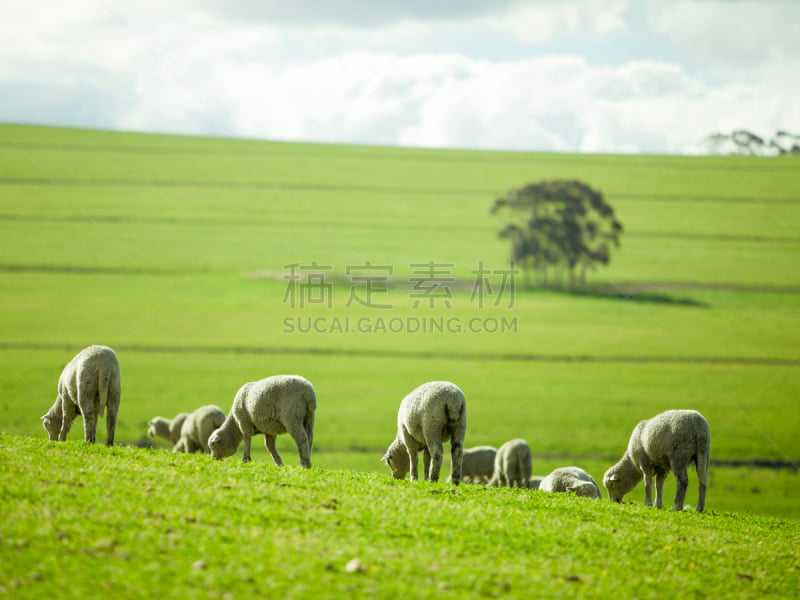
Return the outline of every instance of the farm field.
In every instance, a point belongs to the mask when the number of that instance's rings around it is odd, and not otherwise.
[[[793,157],[771,159],[533,154],[310,145],[0,125],[0,432],[46,438],[38,419],[52,403],[61,367],[82,347],[97,342],[117,349],[124,387],[117,442],[144,445],[148,420],[213,402],[227,411],[240,384],[276,373],[300,373],[315,383],[319,400],[313,464],[323,469],[368,471],[388,480],[388,469],[377,460],[394,436],[396,409],[403,395],[427,379],[449,379],[465,390],[469,414],[467,446],[524,437],[533,448],[536,474],[570,463],[585,467],[597,480],[624,450],[635,422],[670,408],[696,408],[709,419],[713,440],[708,509],[798,518],[800,430],[800,159]],[[603,192],[626,229],[609,268],[590,273],[587,294],[528,289],[519,275],[514,293],[499,290],[509,248],[496,234],[505,221],[487,213],[493,199],[507,189],[544,178],[580,178]],[[414,284],[434,264],[449,282],[451,295],[431,305]],[[358,276],[372,266],[388,278],[367,307],[360,303],[370,291]],[[480,265],[491,271],[492,292],[479,303],[473,295]],[[298,462],[291,440],[281,439],[279,447],[288,464]],[[784,466],[779,469],[754,469],[757,459]],[[697,482],[691,473],[688,500],[692,504]],[[258,438],[256,463],[267,459]],[[80,439],[83,427],[76,423],[70,439]],[[629,498],[641,503],[641,486]]]
[[[232,460],[218,462],[206,456],[179,455],[132,447],[89,446],[73,439],[61,444],[31,437],[0,434],[0,507],[15,517],[0,521],[0,596],[24,600],[46,597],[77,598],[108,596],[117,598],[346,597],[393,598],[413,590],[414,598],[513,597],[574,597],[599,596],[655,598],[689,595],[746,598],[784,598],[796,595],[799,580],[796,547],[800,529],[799,521],[725,512],[655,511],[638,504],[622,504],[527,490],[397,482],[382,474],[292,467],[266,469]]]

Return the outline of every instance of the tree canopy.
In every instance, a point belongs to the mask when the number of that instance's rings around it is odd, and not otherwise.
[[[601,192],[578,180],[545,180],[516,189],[509,190],[505,195],[495,200],[490,210],[493,215],[506,209],[526,219],[504,225],[498,235],[511,241],[511,258],[528,274],[533,270],[537,283],[549,286],[548,271],[555,274],[559,281],[563,281],[563,272],[568,274],[570,287],[576,285],[576,271],[579,266],[579,285],[585,285],[586,270],[610,263],[610,247],[618,248],[623,227],[615,216],[614,209],[605,200]]]

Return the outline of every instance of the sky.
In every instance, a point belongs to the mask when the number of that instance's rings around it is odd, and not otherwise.
[[[429,0],[327,0],[69,0],[0,0],[0,121],[122,130],[312,142],[537,151],[674,154],[697,153],[700,141],[709,134],[744,129],[768,138],[780,129],[800,134],[800,3],[795,0],[529,0],[525,1]]]

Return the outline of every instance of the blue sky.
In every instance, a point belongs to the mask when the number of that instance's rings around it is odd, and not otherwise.
[[[767,137],[779,129],[800,133],[800,3],[789,0],[647,0],[477,1],[403,2],[234,0],[224,3],[207,0],[75,0],[69,3],[33,0],[4,6],[0,34],[0,121],[190,134],[346,143],[550,151],[692,153],[707,134],[744,127]]]

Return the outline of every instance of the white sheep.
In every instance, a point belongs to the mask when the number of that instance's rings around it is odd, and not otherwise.
[[[462,457],[462,482],[467,483],[484,484],[488,482],[493,474],[494,466],[494,462],[497,451],[496,447],[486,445],[464,449]],[[452,472],[447,481],[452,481]]]
[[[265,444],[277,466],[282,466],[283,462],[276,449],[276,435],[288,432],[297,445],[302,467],[310,467],[316,406],[316,395],[312,384],[303,377],[291,375],[277,375],[259,381],[246,383],[237,392],[230,413],[219,428],[212,433],[207,442],[212,456],[217,459],[233,455],[244,438],[243,462],[250,462],[251,436],[261,433],[265,435]]]
[[[528,443],[522,439],[513,439],[501,445],[496,454],[492,477],[488,485],[496,487],[508,486],[513,487],[528,488],[532,470],[532,454]]]
[[[404,397],[399,408],[397,422],[397,436],[381,459],[391,468],[394,479],[403,479],[409,471],[411,481],[418,480],[418,452],[423,449],[424,479],[438,482],[443,456],[442,442],[450,441],[452,462],[452,482],[457,486],[462,480],[463,441],[465,436],[467,414],[464,394],[454,383],[443,381],[435,381],[423,384]]]
[[[113,446],[117,419],[121,396],[121,383],[119,363],[115,353],[110,347],[94,345],[81,350],[64,368],[59,379],[57,399],[47,413],[41,417],[44,427],[48,432],[50,440],[65,440],[75,418],[79,413],[84,419],[84,441],[95,443],[98,418],[103,416],[103,411],[107,408],[106,426],[107,430],[106,445]]]
[[[158,436],[174,444],[177,443],[181,436],[181,428],[189,414],[182,411],[172,419],[168,419],[158,416],[154,417],[148,424],[148,436],[152,438]]]
[[[179,439],[173,447],[173,452],[193,453],[200,449],[205,454],[209,453],[208,441],[211,434],[222,425],[225,420],[225,414],[220,408],[214,405],[206,405],[195,410],[186,418],[181,428]]]
[[[652,506],[652,477],[656,476],[656,508],[662,507],[664,481],[671,470],[676,475],[677,487],[673,510],[682,511],[688,486],[687,466],[691,463],[695,463],[698,480],[698,489],[697,513],[704,510],[707,486],[711,436],[708,423],[701,414],[693,410],[670,410],[637,424],[631,435],[627,450],[619,462],[606,471],[603,481],[611,500],[618,502],[643,479],[645,484],[645,505]]]
[[[560,493],[573,493],[577,496],[592,498],[602,498],[602,493],[599,487],[591,476],[585,471],[578,467],[573,466],[556,469],[547,476],[542,479],[538,486],[539,489],[545,492]]]

